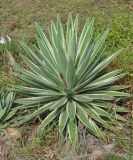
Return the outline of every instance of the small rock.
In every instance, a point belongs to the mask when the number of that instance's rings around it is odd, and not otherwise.
[[[16,141],[21,138],[21,133],[15,128],[7,128],[7,131],[11,139],[11,140]]]
[[[101,146],[95,147],[93,151],[89,156],[91,159],[92,160],[100,160],[105,159],[106,156],[111,153],[111,152],[115,145],[114,143],[110,144],[109,144]]]
[[[6,44],[6,41],[4,36],[1,36],[0,39],[0,44]]]
[[[7,160],[8,150],[9,148],[8,145],[5,143],[6,142],[1,139],[0,140],[0,160]]]
[[[0,35],[0,44],[4,45],[5,44],[9,42],[11,42],[11,38],[7,35],[6,36],[2,35],[1,37]]]
[[[8,27],[12,32],[17,26],[17,25],[15,21],[13,20],[12,20],[8,22]]]

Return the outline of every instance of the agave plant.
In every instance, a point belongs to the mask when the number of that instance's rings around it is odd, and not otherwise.
[[[11,109],[14,99],[15,96],[13,92],[7,92],[6,94],[2,88],[0,91],[0,127],[2,127],[4,123],[8,123],[6,122],[13,117],[17,110],[18,109],[13,109],[13,110]]]
[[[58,120],[60,136],[64,136],[69,138],[73,145],[77,143],[77,136],[78,120],[93,134],[98,137],[104,137],[104,134],[101,130],[101,128],[112,129],[112,125],[118,121],[125,120],[116,112],[126,112],[127,110],[123,107],[111,105],[116,100],[130,96],[128,93],[118,91],[130,86],[124,85],[114,85],[112,84],[127,74],[121,71],[121,69],[109,72],[106,71],[107,66],[115,59],[122,50],[120,50],[111,55],[107,55],[103,46],[104,43],[109,31],[107,30],[93,41],[92,38],[94,31],[94,18],[91,21],[87,20],[80,35],[78,33],[78,15],[73,22],[71,14],[68,18],[66,31],[65,33],[59,16],[58,16],[56,26],[52,21],[49,30],[49,37],[47,38],[39,24],[36,23],[37,37],[37,44],[32,51],[26,44],[22,42],[21,45],[27,55],[22,55],[23,60],[30,69],[25,69],[17,65],[14,65],[14,69],[16,70],[15,75],[16,76],[27,84],[27,86],[15,86],[15,91],[24,95],[25,97],[16,100],[17,103],[21,104],[21,109],[35,108],[34,112],[19,121],[18,126],[34,118],[43,114],[47,115],[40,124],[37,132],[39,137],[43,137],[45,128],[49,124],[53,122],[53,120]]]

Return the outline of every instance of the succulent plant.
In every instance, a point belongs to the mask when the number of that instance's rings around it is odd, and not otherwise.
[[[7,123],[7,121],[13,117],[17,110],[18,109],[12,109],[12,105],[14,100],[15,94],[12,92],[8,92],[6,91],[5,93],[4,89],[1,89],[0,92],[0,125],[2,128],[2,125]]]
[[[78,15],[73,22],[73,20],[70,14],[67,24],[66,33],[64,30],[59,16],[58,16],[56,26],[52,21],[49,30],[49,38],[47,38],[39,24],[36,23],[37,37],[37,45],[35,46],[35,50],[31,50],[26,44],[22,42],[21,45],[27,55],[22,55],[23,60],[30,69],[25,69],[17,65],[14,65],[15,72],[14,75],[27,84],[27,86],[14,86],[15,91],[25,96],[15,101],[20,104],[22,109],[35,108],[34,112],[21,119],[18,125],[20,125],[32,119],[45,113],[47,116],[42,121],[38,129],[38,136],[43,138],[45,127],[49,124],[58,119],[59,129],[59,133],[61,137],[68,137],[74,146],[77,141],[77,135],[78,121],[82,122],[85,127],[93,134],[98,137],[104,138],[104,132],[102,132],[101,128],[112,129],[112,125],[117,122],[125,120],[116,112],[126,112],[127,110],[123,107],[112,105],[116,100],[130,96],[130,94],[119,91],[130,86],[124,85],[112,85],[127,74],[120,69],[109,72],[107,72],[107,67],[119,54],[123,50],[119,50],[113,54],[109,55],[105,52],[104,43],[109,31],[108,29],[94,40],[92,40],[94,29],[94,18],[91,21],[87,20],[80,35],[78,33]]]

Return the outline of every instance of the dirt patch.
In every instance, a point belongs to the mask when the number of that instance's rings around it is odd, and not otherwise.
[[[9,146],[6,144],[4,140],[0,139],[0,159],[3,160],[9,160],[7,159]]]

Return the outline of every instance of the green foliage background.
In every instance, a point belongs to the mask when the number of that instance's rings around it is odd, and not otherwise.
[[[0,73],[1,77],[0,84],[1,86],[5,85],[5,82],[11,80],[5,77],[5,73],[7,76],[8,72],[5,56],[8,48],[15,57],[15,59],[19,61],[19,55],[22,51],[18,46],[18,40],[23,40],[29,43],[35,43],[35,31],[34,22],[37,21],[43,28],[45,32],[50,23],[50,20],[56,21],[56,17],[58,13],[61,15],[62,20],[64,24],[66,23],[68,14],[71,12],[74,18],[76,14],[79,14],[80,20],[80,27],[81,29],[86,19],[86,18],[90,18],[95,17],[96,19],[96,32],[95,30],[96,35],[102,31],[103,31],[108,27],[110,28],[110,32],[107,40],[108,50],[113,51],[117,48],[126,48],[115,61],[112,66],[112,68],[123,68],[130,73],[128,77],[127,76],[127,81],[133,83],[132,77],[133,75],[133,66],[132,68],[133,56],[132,40],[133,34],[133,23],[132,21],[133,17],[132,6],[132,2],[123,0],[63,0],[58,0],[54,1],[50,0],[30,0],[16,1],[5,0],[1,1],[0,8],[0,21],[1,19],[0,28],[0,34],[8,34],[12,39],[12,43],[13,43],[12,47],[8,46],[7,47],[0,45]]]

